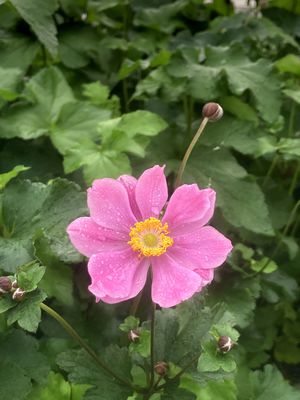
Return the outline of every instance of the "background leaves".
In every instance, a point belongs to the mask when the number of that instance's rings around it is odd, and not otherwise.
[[[79,0],[72,1],[0,0],[0,273],[14,279],[16,272],[27,292],[24,302],[16,303],[9,292],[0,298],[0,397],[29,400],[58,398],[72,400],[107,398],[143,400],[143,395],[113,381],[70,341],[56,322],[41,314],[39,304],[44,299],[68,319],[95,351],[105,355],[123,377],[143,387],[148,368],[149,330],[146,290],[139,312],[142,342],[130,344],[118,327],[129,313],[130,304],[96,306],[86,290],[89,283],[84,260],[70,245],[65,232],[70,220],[86,214],[85,190],[94,179],[129,174],[137,176],[142,170],[155,164],[166,165],[170,191],[181,159],[199,124],[203,102],[218,101],[226,112],[222,120],[208,125],[185,171],[184,181],[204,187],[212,186],[217,192],[217,209],[212,224],[229,237],[236,246],[226,265],[216,271],[214,283],[197,297],[175,309],[157,311],[155,360],[169,363],[165,389],[150,400],[168,399],[233,400],[254,399],[295,400],[299,398],[299,254],[300,101],[299,70],[300,11],[294,0],[274,0],[240,12],[231,2],[221,0],[209,2],[186,0],[169,1]],[[228,359],[234,359],[237,369],[229,373],[218,367],[227,360],[217,350],[216,327],[225,325],[229,329],[237,328],[240,336]],[[215,370],[197,371],[198,358],[209,356]],[[196,360],[179,379],[171,380],[192,357]]]

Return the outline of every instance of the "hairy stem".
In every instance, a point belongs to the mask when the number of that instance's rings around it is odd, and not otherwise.
[[[284,237],[288,232],[289,229],[293,222],[295,216],[300,206],[300,199],[295,205],[290,214],[288,221],[276,246],[272,254],[268,259],[262,268],[254,274],[251,276],[254,277],[264,272],[264,271],[275,256],[280,248]]]
[[[175,183],[175,188],[177,188],[181,183],[183,174],[188,160],[190,156],[192,151],[201,135],[204,130],[206,125],[208,121],[208,118],[204,117],[202,120],[200,125],[187,150],[180,165]]]
[[[289,189],[288,194],[291,195],[292,195],[296,187],[298,181],[298,177],[300,173],[300,162],[298,162],[294,173],[292,179]]]
[[[154,350],[155,330],[155,317],[156,305],[153,301],[152,303],[151,316],[151,333],[150,352],[150,363],[151,367],[150,372],[150,385],[149,383],[150,390],[151,392],[152,386],[153,388],[155,374],[154,367],[155,367],[154,362]]]
[[[280,157],[278,154],[276,154],[273,159],[269,168],[262,184],[263,187],[265,187],[265,186],[272,174],[278,161],[279,161]]]
[[[119,376],[106,365],[98,356],[92,348],[83,340],[69,323],[60,315],[54,310],[45,304],[41,302],[40,307],[41,309],[55,319],[65,330],[84,350],[91,356],[98,366],[105,370],[108,373],[121,383],[132,388],[132,384]]]

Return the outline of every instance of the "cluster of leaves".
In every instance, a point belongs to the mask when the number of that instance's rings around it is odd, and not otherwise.
[[[200,121],[202,105],[208,101],[218,101],[225,110],[225,118],[214,124],[210,124],[194,151],[184,176],[185,183],[196,182],[203,187],[211,186],[218,192],[217,211],[213,224],[233,240],[235,250],[207,292],[173,310],[157,311],[156,326],[155,362],[167,362],[168,371],[161,381],[162,388],[151,400],[191,399],[220,400],[272,399],[298,400],[300,349],[299,233],[300,119],[298,114],[300,101],[300,10],[297,0],[273,0],[243,12],[236,12],[229,1],[170,0],[0,0],[0,273],[16,279],[26,292],[25,300],[17,304],[8,293],[0,298],[0,397],[21,400],[80,399],[138,400],[149,383],[150,328],[148,321],[126,320],[121,331],[139,330],[139,340],[130,344],[118,327],[129,311],[129,304],[116,306],[94,305],[86,290],[88,282],[82,258],[71,246],[65,234],[66,225],[75,218],[86,214],[85,188],[96,178],[139,172],[155,163],[166,164],[171,188],[180,160]],[[78,328],[80,333],[132,388],[119,384],[102,370],[68,338],[55,321],[41,315],[39,303],[46,299]],[[228,335],[239,344],[227,355],[217,350],[217,336]],[[147,304],[140,308],[141,319],[148,320]],[[179,373],[191,360],[195,360],[183,375]]]

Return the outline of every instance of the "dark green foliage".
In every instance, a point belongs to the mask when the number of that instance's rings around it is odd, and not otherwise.
[[[299,400],[300,326],[299,300],[300,156],[300,56],[300,7],[297,0],[255,1],[259,5],[237,13],[231,1],[162,0],[0,0],[0,275],[8,275],[26,293],[20,301],[13,300],[13,292],[0,294],[0,400],[194,400]],[[168,368],[151,397],[147,390],[150,374],[150,329],[147,290],[143,297],[137,319],[129,316],[130,304],[113,305],[95,304],[89,293],[85,259],[71,246],[66,233],[66,226],[77,217],[87,215],[85,190],[94,179],[129,174],[137,176],[144,169],[158,163],[165,166],[171,190],[179,163],[199,124],[202,106],[208,100],[222,104],[225,114],[219,122],[209,124],[192,154],[184,174],[184,182],[214,188],[217,193],[217,210],[211,223],[232,240],[235,247],[226,264],[216,271],[214,283],[192,299],[173,309],[156,310],[154,362],[167,362]],[[69,339],[56,322],[42,314],[40,304],[44,299],[74,325],[82,337],[125,383],[121,383],[98,366],[88,354]],[[221,335],[228,335],[237,343],[227,355],[220,352],[216,343]],[[127,335],[136,330],[140,338],[129,343]]]

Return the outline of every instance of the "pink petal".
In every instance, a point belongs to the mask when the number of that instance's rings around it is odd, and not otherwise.
[[[232,249],[232,245],[229,239],[228,239],[214,228],[210,226],[206,226],[197,230],[174,237],[174,245],[168,249],[168,253],[176,262],[193,270],[198,269],[208,269],[215,268],[223,264]]]
[[[67,232],[73,245],[79,252],[88,257],[94,254],[104,251],[122,250],[127,246],[126,242],[127,238],[126,234],[110,230],[99,226],[89,217],[82,217],[73,221],[67,228]]]
[[[136,187],[135,193],[136,197],[136,201],[140,211],[144,220],[150,217],[158,217],[167,200],[168,194],[168,190],[167,185],[166,178],[164,174],[164,167],[155,166],[143,172],[138,181]]]
[[[135,296],[143,287],[145,283],[149,264],[149,260],[142,260],[129,248],[122,251],[116,251],[108,253],[100,253],[92,256],[89,261],[88,266],[88,271],[91,277],[92,281],[89,289],[95,296],[104,300],[106,296],[121,301]]]
[[[166,308],[174,306],[191,297],[201,286],[202,278],[195,272],[176,263],[166,254],[161,256],[152,258],[153,275],[152,290],[152,297],[153,301],[161,306]]]
[[[211,283],[214,277],[214,269],[198,269],[193,271],[197,273],[201,276],[202,280],[201,286],[198,291],[201,291],[203,287],[204,287],[210,283]]]
[[[127,191],[131,208],[135,216],[139,221],[142,220],[142,217],[139,209],[136,202],[135,193],[136,183],[137,185],[137,179],[132,176],[128,175],[123,175],[118,178],[118,179],[123,185]]]
[[[166,212],[163,218],[163,223],[167,222],[171,233],[178,233],[186,231],[184,230],[189,230],[193,227],[200,227],[206,224],[213,215],[215,203],[215,192],[211,189],[206,189],[200,190],[196,184],[190,185],[183,185],[176,189],[171,197],[167,207]]]
[[[98,224],[103,227],[125,233],[129,235],[130,227],[134,225],[136,219],[132,212],[129,201],[128,195],[126,190],[122,183],[113,179],[105,178],[103,179],[95,180],[92,187],[88,189],[88,205],[92,219]]]

